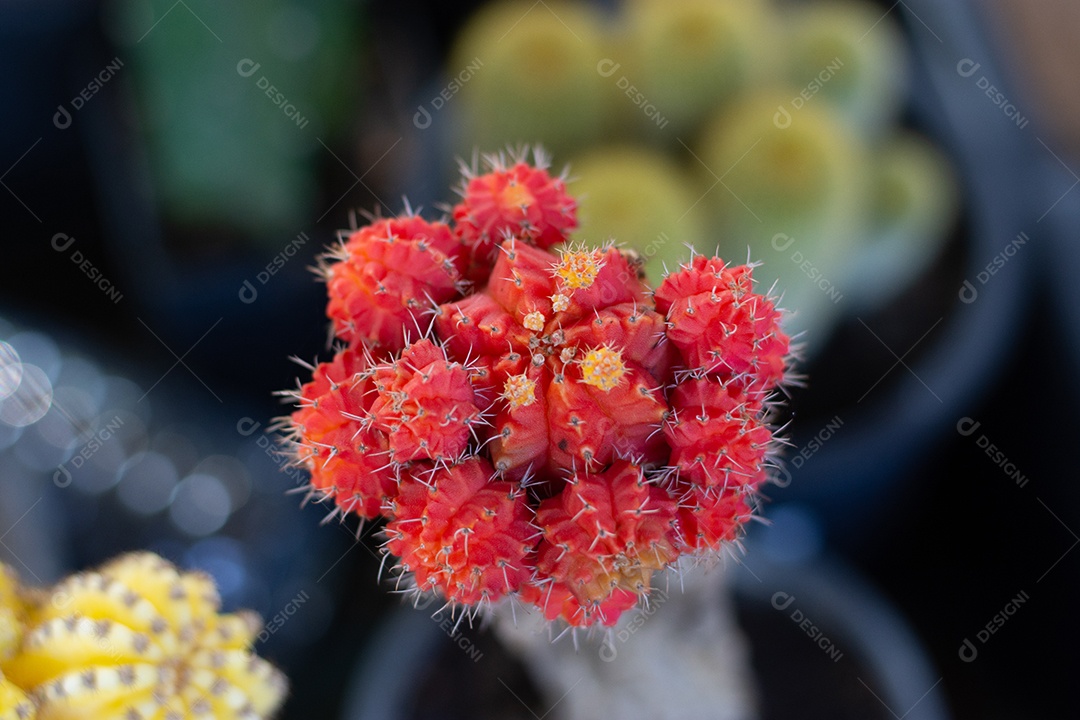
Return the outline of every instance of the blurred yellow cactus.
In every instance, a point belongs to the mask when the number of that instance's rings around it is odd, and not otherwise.
[[[266,718],[272,716],[285,697],[286,683],[281,673],[249,650],[262,622],[253,613],[219,614],[220,599],[211,577],[195,572],[184,573],[152,553],[136,553],[123,556],[95,571],[76,574],[59,583],[31,608],[19,651],[1,665],[9,680],[27,692],[37,705],[37,720],[107,720],[211,718]]]
[[[0,662],[7,660],[13,655],[17,648],[21,638],[26,607],[24,600],[21,594],[17,575],[7,566],[0,564]]]
[[[35,717],[34,707],[24,692],[0,674],[0,720],[28,720]]]

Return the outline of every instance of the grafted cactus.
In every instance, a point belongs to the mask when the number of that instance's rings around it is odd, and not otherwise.
[[[359,254],[395,281],[376,293],[354,277],[375,277],[329,265],[330,319],[346,349],[313,370],[313,379],[292,394],[299,404],[287,421],[295,461],[310,471],[312,496],[337,503],[334,512],[386,519],[384,551],[399,559],[396,569],[416,592],[439,591],[456,610],[475,611],[503,598],[536,606],[545,618],[578,627],[610,624],[650,591],[653,576],[686,556],[714,556],[738,536],[757,505],[758,487],[768,480],[775,443],[770,423],[772,398],[789,373],[789,346],[774,300],[754,291],[751,266],[730,267],[718,258],[697,257],[668,276],[654,293],[646,284],[637,257],[611,244],[596,248],[564,244],[575,225],[576,200],[544,169],[527,164],[523,155],[487,158],[489,173],[468,173],[449,228],[411,216],[377,222],[352,234],[346,248],[370,242],[407,243],[403,263],[374,262],[370,251]],[[337,263],[352,263],[358,251],[336,252]]]

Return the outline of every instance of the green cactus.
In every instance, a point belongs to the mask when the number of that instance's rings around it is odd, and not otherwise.
[[[910,132],[901,132],[890,138],[877,152],[874,160],[875,176],[874,214],[872,230],[857,254],[844,286],[855,303],[868,310],[876,308],[900,291],[922,272],[938,255],[958,214],[959,202],[957,184],[949,164],[940,152],[925,139]]]
[[[864,145],[825,103],[803,107],[787,122],[778,122],[777,109],[791,95],[785,90],[770,89],[747,95],[709,124],[698,147],[703,188],[712,188],[705,197],[713,212],[713,226],[721,257],[750,258],[762,263],[757,276],[766,288],[776,279],[785,290],[784,305],[799,310],[788,317],[786,328],[793,333],[812,329],[815,342],[824,340],[845,292],[842,282],[854,248],[869,226],[871,176]],[[699,250],[713,252],[711,245]]]
[[[707,116],[744,90],[774,81],[778,73],[775,48],[778,44],[779,24],[768,3],[758,0],[682,0],[675,2],[660,0],[632,0],[625,7],[626,39],[624,46],[628,54],[624,70],[627,80],[639,88],[643,96],[670,125],[669,134],[672,143],[676,134],[694,131]],[[643,126],[652,119],[631,107],[622,107],[621,112],[630,113]]]
[[[826,101],[839,109],[852,126],[869,137],[879,137],[895,123],[907,86],[907,65],[903,38],[892,14],[885,14],[877,4],[847,0],[830,0],[822,2],[807,3],[791,8],[787,17],[787,78],[797,91],[790,101],[797,106]]]
[[[456,42],[449,69],[453,72],[479,60],[483,64],[461,89],[462,148],[502,146],[524,142],[541,142],[548,148],[562,153],[585,145],[599,135],[602,121],[603,93],[608,81],[597,72],[597,65],[603,57],[602,18],[585,5],[553,2],[535,3],[513,0],[491,3],[471,18]]]
[[[574,237],[589,243],[605,242],[613,237],[620,245],[635,250],[643,261],[647,276],[652,283],[659,283],[664,275],[664,259],[670,257],[672,250],[687,251],[687,245],[698,247],[704,245],[703,206],[699,201],[701,193],[683,170],[665,155],[640,148],[618,147],[590,152],[572,163],[573,173],[572,189],[580,196],[579,217],[580,227]],[[673,270],[679,263],[669,263],[667,270]]]

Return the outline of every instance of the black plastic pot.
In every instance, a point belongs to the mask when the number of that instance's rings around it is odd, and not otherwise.
[[[995,108],[978,84],[985,76],[1008,95],[1010,91],[970,3],[914,0],[886,6],[903,20],[913,53],[913,92],[909,112],[910,120],[948,153],[962,182],[966,219],[950,260],[963,269],[940,267],[938,277],[924,278],[880,318],[859,318],[848,323],[839,342],[832,343],[809,369],[810,387],[805,394],[816,411],[794,419],[786,487],[769,493],[777,500],[807,503],[823,520],[829,536],[853,548],[873,533],[904,491],[901,485],[917,461],[950,435],[957,421],[977,408],[982,393],[1003,368],[1013,349],[1011,343],[1027,312],[1033,251],[1014,251],[992,275],[986,268],[1023,233],[1034,240],[1038,219],[1022,179],[1036,177],[1033,130],[1019,131],[1015,122]],[[867,379],[847,405],[833,405],[825,395],[833,390],[823,380],[831,366],[834,371],[850,351],[869,347],[882,355],[884,377]],[[914,313],[922,313],[902,343],[879,343],[886,322],[907,319]],[[927,307],[923,293],[935,290],[942,296]]]
[[[1073,162],[1073,158],[1054,156],[1047,149],[1045,153],[1042,201],[1045,206],[1045,217],[1041,224],[1046,226],[1045,242],[1041,248],[1039,274],[1048,282],[1053,294],[1054,305],[1058,311],[1055,318],[1068,351],[1073,377],[1080,368],[1080,285],[1077,281],[1077,274],[1080,270],[1080,183],[1073,173],[1080,172],[1080,162]]]
[[[734,571],[737,615],[749,642],[761,704],[761,720],[858,718],[864,720],[902,716],[911,720],[946,720],[948,716],[943,688],[925,652],[896,611],[862,580],[836,561],[796,565],[769,565],[753,550],[754,568]],[[437,603],[422,609],[402,606],[381,628],[354,669],[342,716],[343,720],[415,720],[467,718],[497,718],[515,720],[544,715],[556,698],[540,698],[520,663],[500,647],[489,630],[466,630],[452,637],[443,616],[430,617]]]

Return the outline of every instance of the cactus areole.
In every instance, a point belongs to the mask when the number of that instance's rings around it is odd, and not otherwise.
[[[327,312],[339,341],[334,358],[313,368],[310,381],[288,394],[297,406],[285,423],[291,454],[309,472],[311,496],[334,504],[334,514],[385,519],[383,550],[394,557],[403,588],[442,594],[453,608],[471,612],[503,599],[535,606],[547,619],[575,626],[610,625],[650,591],[652,576],[685,555],[708,558],[737,538],[757,506],[759,487],[768,480],[776,445],[769,420],[789,366],[789,346],[774,300],[753,290],[752,268],[698,255],[652,290],[644,284],[636,256],[614,244],[587,248],[566,243],[575,226],[576,203],[562,179],[548,174],[543,156],[520,153],[485,158],[487,173],[468,168],[448,224],[408,213],[347,232],[320,265],[330,294]]]

